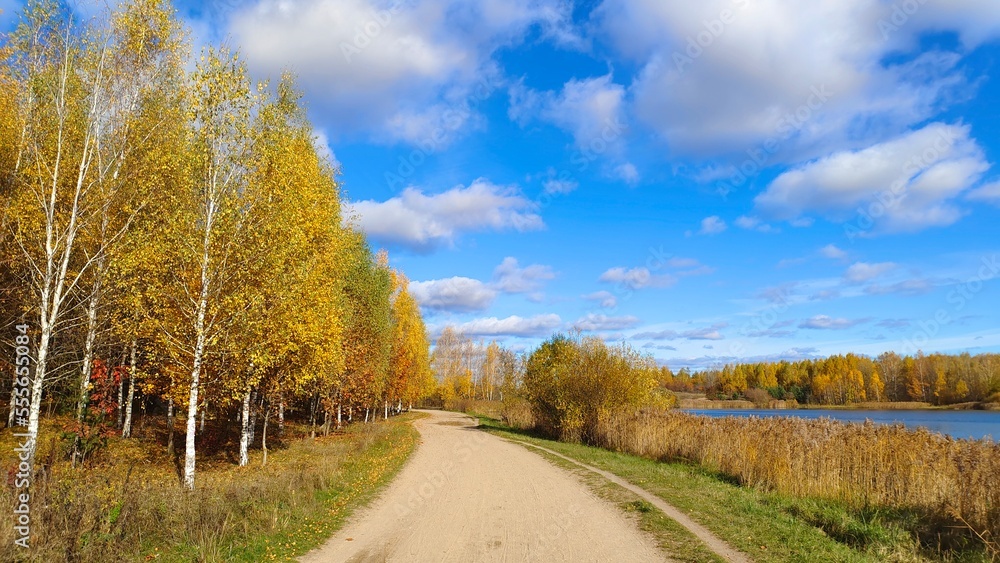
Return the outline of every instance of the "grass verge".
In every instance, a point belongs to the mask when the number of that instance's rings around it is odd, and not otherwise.
[[[289,561],[315,547],[332,535],[353,511],[369,501],[397,473],[417,444],[418,434],[410,422],[421,415],[412,413],[374,424],[349,426],[343,431],[314,439],[300,438],[308,429],[287,428],[289,437],[283,448],[271,450],[266,467],[261,466],[260,451],[252,452],[250,466],[239,468],[224,459],[200,461],[196,490],[191,493],[182,490],[170,462],[155,443],[122,439],[109,445],[98,462],[83,468],[52,460],[43,461],[38,480],[32,486],[32,547],[26,550],[13,546],[12,525],[0,526],[0,560],[32,562],[65,561]],[[12,506],[11,487],[0,489],[0,507]]]
[[[546,440],[506,426],[489,417],[479,417],[482,429],[504,437],[536,444],[617,475],[658,496],[684,512],[734,547],[760,562],[797,561],[835,562],[944,560],[978,562],[989,561],[988,555],[981,551],[930,553],[921,550],[908,529],[917,524],[915,515],[897,511],[871,509],[853,510],[838,502],[784,496],[738,485],[731,479],[689,464],[660,462],[592,447]],[[654,524],[651,517],[659,512],[633,499],[620,502],[633,503],[645,527],[660,527],[664,536],[685,539],[666,524]],[[678,552],[677,559],[693,561],[708,561],[713,559],[685,545],[665,545],[667,551]],[[549,456],[554,462],[570,469],[572,465]]]

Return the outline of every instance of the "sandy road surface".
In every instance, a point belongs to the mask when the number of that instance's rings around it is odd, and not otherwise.
[[[410,562],[549,561],[663,561],[667,558],[614,506],[594,496],[576,478],[520,446],[471,428],[474,423],[468,416],[445,412],[431,412],[429,416],[414,423],[421,434],[421,443],[403,470],[375,503],[357,515],[325,545],[302,558],[304,562],[332,562],[405,561]]]

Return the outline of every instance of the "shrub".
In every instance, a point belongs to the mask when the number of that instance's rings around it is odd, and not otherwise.
[[[755,406],[759,408],[767,408],[773,399],[772,395],[768,392],[762,389],[756,388],[745,390],[744,395],[746,399],[754,403]]]
[[[529,358],[523,382],[523,392],[530,404],[537,428],[545,434],[572,442],[595,442],[597,428],[615,415],[635,411],[654,402],[653,392],[657,384],[657,367],[650,357],[641,355],[626,345],[609,346],[602,340],[592,337],[576,339],[558,335],[540,346]]]

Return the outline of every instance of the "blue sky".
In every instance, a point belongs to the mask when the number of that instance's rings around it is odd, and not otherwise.
[[[437,2],[361,0],[234,0],[179,4],[199,43],[227,40],[240,47],[257,77],[275,77],[285,68],[297,74],[320,138],[339,162],[355,220],[407,275],[433,332],[450,323],[476,337],[527,350],[557,331],[573,330],[631,344],[674,368],[762,358],[800,358],[842,353],[1000,351],[1000,263],[1000,109],[1000,4],[993,0],[815,0],[715,0],[667,3],[660,0],[441,0]]]

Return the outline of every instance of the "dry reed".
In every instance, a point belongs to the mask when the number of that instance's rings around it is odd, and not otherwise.
[[[736,417],[714,418],[674,412],[645,412],[632,416],[617,417],[598,429],[598,446],[657,460],[686,460],[737,479],[743,484],[796,496],[835,499],[856,507],[889,507],[918,511],[944,525],[967,525],[995,548],[1000,535],[1000,445],[989,441],[957,440],[921,429],[913,431],[900,425],[848,424],[826,419]]]

